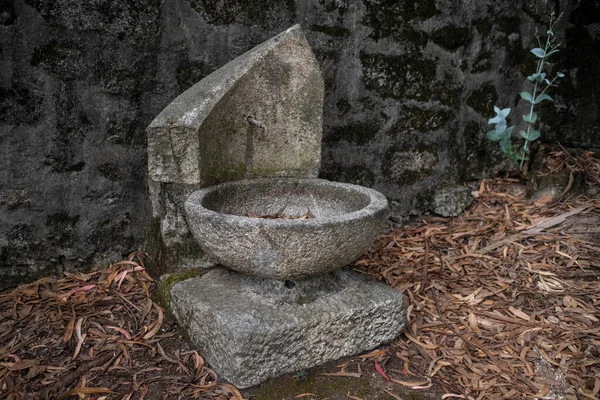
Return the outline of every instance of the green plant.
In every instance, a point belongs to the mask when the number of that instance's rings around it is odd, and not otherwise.
[[[534,110],[534,106],[546,100],[553,100],[546,92],[550,87],[554,86],[557,79],[564,77],[562,73],[557,73],[551,80],[547,78],[548,74],[544,71],[548,69],[551,64],[547,61],[549,57],[558,52],[559,43],[557,43],[553,29],[561,17],[552,13],[549,20],[549,28],[546,33],[546,42],[543,49],[539,34],[535,35],[539,46],[530,50],[537,58],[537,65],[536,72],[526,78],[533,85],[532,92],[523,91],[519,94],[522,99],[530,103],[529,113],[522,116],[523,121],[527,124],[526,130],[520,130],[519,134],[525,142],[519,150],[514,149],[512,141],[512,134],[514,126],[509,127],[506,118],[510,114],[511,108],[501,108],[494,106],[496,114],[494,118],[489,119],[488,124],[494,124],[494,130],[487,132],[486,137],[492,141],[498,141],[504,154],[523,172],[530,150],[529,144],[540,137],[540,131],[534,128],[538,122],[538,115]]]

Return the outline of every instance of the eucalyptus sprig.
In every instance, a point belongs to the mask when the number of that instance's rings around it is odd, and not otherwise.
[[[562,14],[557,16],[552,12],[549,22],[549,28],[546,33],[546,41],[543,47],[539,34],[535,32],[538,46],[529,51],[537,57],[537,67],[535,72],[526,79],[533,84],[532,92],[523,91],[519,94],[522,99],[530,103],[529,113],[522,116],[523,121],[528,124],[526,130],[520,130],[519,135],[525,140],[523,145],[516,153],[512,144],[512,136],[513,126],[508,128],[506,118],[510,112],[510,108],[501,109],[494,106],[496,114],[494,118],[489,119],[488,124],[495,124],[495,129],[486,133],[488,140],[498,141],[503,152],[522,172],[530,151],[529,144],[540,137],[540,131],[534,128],[538,120],[538,115],[534,110],[534,106],[546,100],[552,101],[551,97],[545,92],[551,87],[556,86],[557,79],[564,77],[564,73],[558,73],[550,80],[546,71],[551,64],[547,61],[550,56],[559,52],[560,43],[557,42],[554,32],[554,28]]]

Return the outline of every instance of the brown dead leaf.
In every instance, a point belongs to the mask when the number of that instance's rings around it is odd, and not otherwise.
[[[508,309],[512,314],[524,320],[528,321],[531,319],[527,314],[520,310],[512,306],[509,306]]]
[[[59,396],[57,400],[63,400],[77,394],[114,394],[114,392],[107,388],[80,387],[78,387],[68,391],[60,396]]]
[[[30,368],[39,364],[39,360],[31,359],[27,360],[22,360],[12,363],[0,363],[0,365],[4,366],[10,371],[19,371],[24,370]]]
[[[67,325],[67,327],[63,336],[63,342],[68,342],[71,338],[73,334],[75,325],[76,317],[76,315],[74,309],[72,309],[73,316],[72,317],[69,321]]]
[[[223,389],[234,396],[236,400],[244,400],[243,397],[239,391],[236,387],[230,384],[222,384],[221,387]]]
[[[382,349],[376,349],[366,354],[360,355],[359,358],[365,361],[370,359],[384,357],[387,353],[387,351]]]
[[[354,400],[363,400],[365,399],[356,396],[350,395],[348,392],[347,396],[349,399]]]
[[[397,379],[391,378],[391,381],[398,384],[405,386],[412,387],[427,385],[432,382],[431,381],[431,380],[426,378],[415,380],[411,380]]]
[[[565,399],[574,399],[577,387],[587,387],[586,395],[592,390],[582,375],[600,374],[600,362],[588,364],[580,359],[582,346],[598,346],[600,312],[592,304],[600,304],[600,290],[587,271],[580,270],[600,259],[600,247],[570,233],[562,234],[560,229],[575,231],[567,225],[572,220],[593,216],[596,226],[600,220],[600,199],[572,198],[560,203],[542,199],[536,204],[526,199],[522,188],[513,189],[519,181],[508,179],[491,179],[480,184],[479,195],[465,214],[455,219],[430,219],[405,226],[381,237],[373,250],[356,263],[356,269],[376,279],[381,279],[407,296],[409,303],[406,339],[398,341],[398,353],[415,374],[435,376],[448,393],[470,399],[533,398],[540,389],[533,384],[539,359],[543,359],[567,375],[564,385]],[[600,172],[600,160],[595,160],[595,170]],[[528,231],[534,226],[542,231]],[[532,351],[534,347],[541,349],[539,353]]]
[[[331,376],[350,377],[359,378],[363,375],[359,373],[354,373],[342,371],[338,371],[340,372],[332,373],[321,373],[321,375],[327,376]]]
[[[164,313],[163,309],[159,306],[155,304],[153,304],[153,305],[156,310],[158,314],[158,317],[155,323],[152,327],[143,337],[143,338],[147,340],[153,337],[158,332],[162,325],[164,317]]]
[[[398,400],[403,400],[403,398],[396,394],[385,389],[384,390],[384,391],[395,399]]]

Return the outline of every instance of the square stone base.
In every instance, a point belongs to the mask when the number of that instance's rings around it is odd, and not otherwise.
[[[406,308],[404,296],[388,286],[368,279],[358,273],[344,270],[303,280],[281,281],[255,277],[216,267],[200,277],[193,278],[174,285],[171,291],[173,301],[171,307],[180,324],[184,327],[201,354],[218,374],[240,388],[254,386],[270,378],[311,367],[346,356],[357,354],[374,348],[397,337],[405,324]]]

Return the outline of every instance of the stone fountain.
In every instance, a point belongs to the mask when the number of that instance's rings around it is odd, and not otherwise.
[[[162,221],[160,231],[163,251],[175,253],[183,241],[193,236],[198,246],[193,252],[199,265],[211,259],[215,266],[202,275],[179,282],[172,287],[170,308],[202,355],[220,375],[240,388],[250,387],[270,378],[369,350],[396,337],[405,324],[405,301],[401,294],[385,285],[367,279],[359,273],[343,269],[367,251],[387,219],[387,201],[381,193],[365,187],[317,179],[320,162],[323,96],[323,80],[316,60],[299,26],[294,26],[232,61],[187,90],[164,109],[148,128],[149,180],[154,217]],[[179,238],[165,240],[174,223],[179,224]],[[194,264],[194,257],[188,257],[186,264]]]

